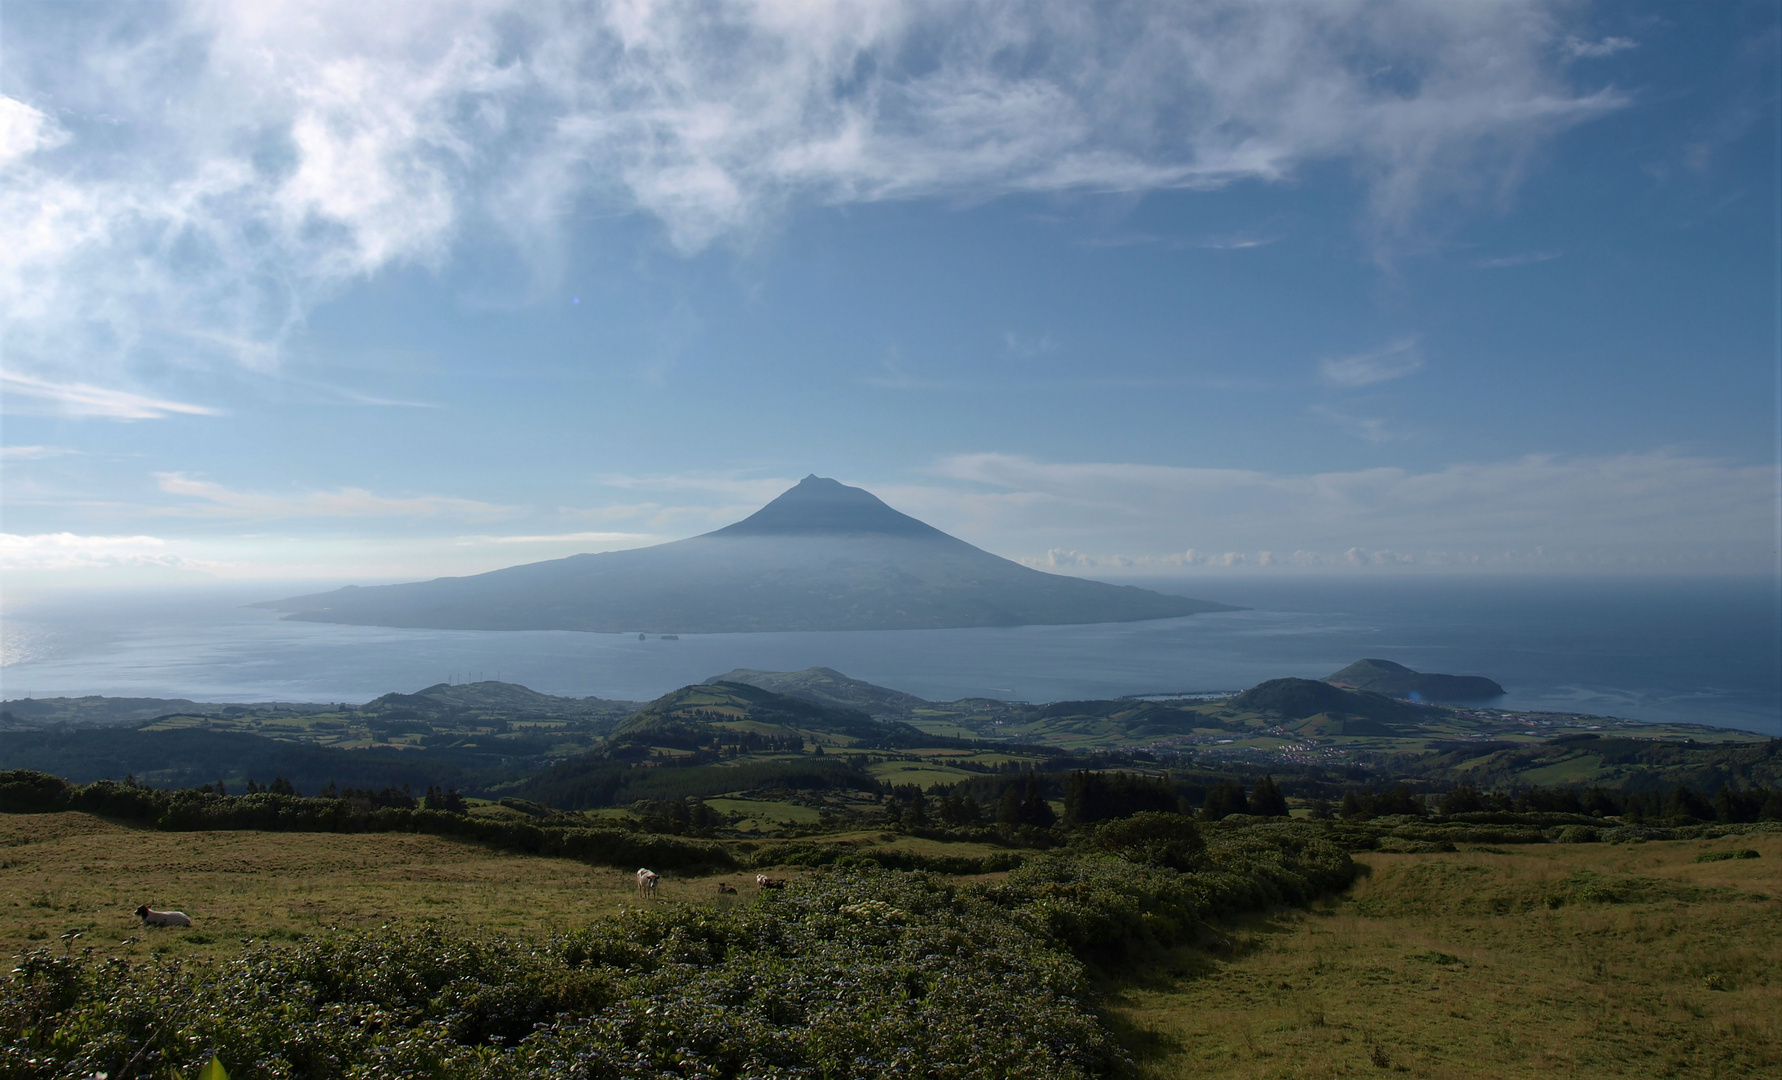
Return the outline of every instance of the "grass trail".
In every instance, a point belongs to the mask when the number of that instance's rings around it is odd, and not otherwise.
[[[1365,855],[1372,872],[1345,897],[1311,912],[1278,913],[1222,927],[1230,948],[1170,953],[1139,969],[1116,973],[1110,1015],[1139,1060],[1141,1077],[1305,1078],[1392,1074],[1434,1078],[1782,1076],[1782,837],[1772,835],[1636,845],[1557,845],[1433,855]],[[1701,851],[1755,848],[1762,858],[1694,863]]]

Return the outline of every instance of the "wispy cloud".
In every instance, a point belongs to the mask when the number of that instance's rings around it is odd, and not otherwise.
[[[320,300],[389,267],[444,267],[471,244],[503,239],[543,276],[563,262],[561,217],[574,207],[652,217],[683,253],[761,236],[794,207],[937,197],[971,201],[1024,192],[1135,192],[1291,181],[1313,162],[1345,162],[1368,186],[1368,231],[1386,238],[1410,232],[1436,202],[1511,187],[1530,147],[1625,103],[1617,92],[1575,89],[1556,48],[1567,39],[1546,1],[1493,4],[939,4],[908,2],[779,5],[485,3],[373,5],[354,2],[230,4],[190,1],[156,6],[58,5],[8,12],[8,97],[0,99],[0,301],[8,308],[10,370],[64,386],[112,386],[152,364],[275,366],[280,343]],[[1382,64],[1412,78],[1381,81]]]
[[[382,496],[357,488],[280,495],[238,491],[179,472],[155,473],[161,491],[197,501],[161,508],[160,513],[177,516],[274,520],[296,518],[381,518],[398,517],[425,518],[499,518],[514,515],[516,508],[465,499],[437,496],[397,497]]]
[[[1325,382],[1344,387],[1362,387],[1405,377],[1421,369],[1424,365],[1416,337],[1407,337],[1372,352],[1342,357],[1322,359],[1319,363],[1320,375]]]
[[[1010,355],[1022,359],[1033,359],[1059,350],[1060,344],[1050,333],[1025,334],[1012,330],[1004,331],[1003,340],[1006,352]]]
[[[18,373],[0,372],[0,400],[22,397],[47,404],[48,410],[64,415],[126,420],[160,419],[175,414],[210,416],[220,415],[221,411],[213,408],[84,383],[57,382]],[[6,400],[7,411],[17,411],[12,408],[15,402]]]
[[[1247,553],[1252,560],[1265,550],[1284,563],[1301,551],[1306,565],[1340,565],[1352,548],[1369,562],[1466,565],[1518,552],[1550,561],[1589,557],[1634,566],[1719,564],[1761,570],[1771,565],[1777,468],[1665,451],[1589,457],[1538,455],[1417,472],[1395,467],[1311,474],[1115,463],[1049,463],[1015,455],[981,454],[944,458],[933,467],[940,484],[889,488],[898,506],[1004,553],[1123,552],[1161,560],[1186,551]]]
[[[1335,425],[1348,434],[1365,441],[1378,444],[1393,441],[1397,436],[1388,429],[1385,418],[1360,415],[1350,411],[1321,403],[1310,406],[1310,412]]]
[[[901,351],[894,345],[887,348],[881,358],[882,374],[866,376],[860,381],[866,385],[884,389],[907,390],[922,390],[951,389],[955,385],[949,382],[920,378],[910,373],[905,367]],[[1005,338],[1013,352],[1014,343]]]
[[[0,446],[0,461],[45,460],[79,453],[73,449],[44,446],[22,446]]]
[[[1535,251],[1481,260],[1476,265],[1481,268],[1490,269],[1508,268],[1545,262],[1561,258],[1564,253],[1559,251]]]
[[[1593,59],[1605,57],[1637,47],[1637,42],[1629,38],[1612,36],[1595,41],[1586,40],[1575,36],[1568,36],[1565,40],[1563,47],[1571,56],[1584,59]]]

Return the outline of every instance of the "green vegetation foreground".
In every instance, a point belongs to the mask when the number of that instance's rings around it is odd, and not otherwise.
[[[1088,1077],[1121,1069],[1125,1054],[1099,1018],[1085,964],[1105,965],[1198,939],[1207,919],[1309,900],[1345,888],[1357,871],[1349,856],[1308,827],[1283,823],[1217,831],[1208,843],[1184,817],[1156,813],[1109,823],[1072,851],[1038,857],[1000,881],[961,885],[935,876],[842,865],[730,910],[661,904],[540,940],[423,924],[324,935],[293,946],[252,946],[228,960],[128,959],[70,945],[27,953],[0,995],[0,1075],[26,1078],[189,1074],[215,1051],[236,1077],[742,1077],[801,1076]]]

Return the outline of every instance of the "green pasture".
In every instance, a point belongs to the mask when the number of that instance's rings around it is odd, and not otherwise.
[[[710,808],[724,814],[740,814],[745,820],[738,825],[746,832],[751,821],[769,823],[773,825],[792,824],[819,824],[823,816],[819,811],[811,807],[784,801],[771,801],[740,798],[722,797],[704,799],[705,804]]]

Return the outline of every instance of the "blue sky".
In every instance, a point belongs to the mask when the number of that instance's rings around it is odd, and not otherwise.
[[[1084,574],[1775,571],[1778,485],[1778,8],[1775,3],[859,4],[63,4],[8,1],[0,13],[0,282],[5,304],[0,562],[12,591],[255,580],[401,580],[674,539],[734,521],[810,471],[868,487],[902,509],[1007,557]]]

